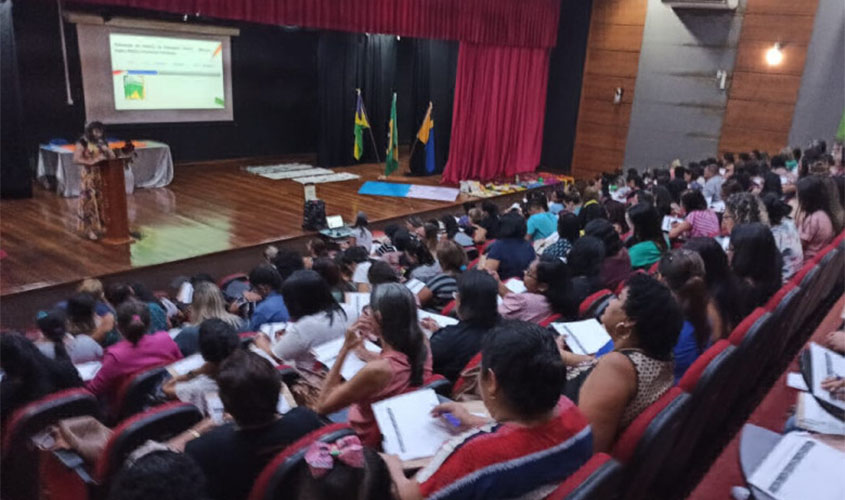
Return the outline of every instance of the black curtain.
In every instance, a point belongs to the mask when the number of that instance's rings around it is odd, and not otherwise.
[[[569,172],[574,148],[575,135],[590,21],[592,0],[562,2],[558,31],[557,46],[551,51],[541,162],[544,168]]]
[[[357,99],[355,89],[360,88],[372,132],[364,130],[364,150],[360,163],[376,162],[376,151],[380,160],[384,161],[387,142],[387,131],[392,95],[395,89],[395,81],[397,50],[395,36],[354,34],[335,32],[323,32],[320,38],[318,49],[319,100],[318,165],[323,166],[347,166],[356,163],[353,157],[353,140],[354,116]],[[373,138],[376,144],[374,151]]]
[[[0,0],[0,135],[2,142],[0,149],[0,195],[4,198],[23,198],[32,196],[32,186],[30,173],[25,152],[23,132],[23,118],[17,60],[15,37],[12,16],[12,0]]]
[[[459,42],[421,39],[411,39],[410,43],[412,47],[410,99],[413,107],[413,124],[408,143],[413,143],[418,129],[424,118],[429,102],[433,103],[432,118],[434,122],[435,144],[435,172],[442,172],[448,157],[450,138]],[[425,175],[425,152],[422,144],[416,144],[410,165],[412,175]]]

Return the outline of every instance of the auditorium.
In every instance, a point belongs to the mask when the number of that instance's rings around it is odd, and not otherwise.
[[[835,0],[0,0],[0,500],[845,500],[845,1]]]

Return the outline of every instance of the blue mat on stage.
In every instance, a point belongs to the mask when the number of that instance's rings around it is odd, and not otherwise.
[[[408,197],[408,194],[411,188],[411,184],[404,184],[373,181],[366,181],[359,190],[358,194],[383,196],[402,197]]]

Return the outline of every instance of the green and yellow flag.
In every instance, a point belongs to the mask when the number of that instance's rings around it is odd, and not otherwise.
[[[385,170],[385,175],[388,176],[393,172],[398,169],[398,129],[397,122],[396,99],[397,101],[396,92],[393,94],[390,118],[386,161]]]
[[[363,130],[370,128],[361,95],[360,89],[356,89],[357,95],[357,102],[354,120],[354,144],[353,155],[356,160],[360,160],[363,153]]]

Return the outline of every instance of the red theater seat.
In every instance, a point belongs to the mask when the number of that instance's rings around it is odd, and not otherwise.
[[[594,318],[599,317],[607,306],[613,295],[611,291],[606,289],[602,289],[592,294],[583,300],[579,306],[579,317],[583,319]]]
[[[598,453],[568,478],[549,495],[545,500],[611,500],[618,495],[623,472],[621,464],[606,453]]]
[[[552,323],[557,321],[564,317],[560,314],[556,313],[545,318],[539,322],[539,325],[543,327],[547,327],[551,325]]]
[[[145,410],[153,404],[152,395],[155,390],[167,375],[166,364],[140,371],[126,378],[121,384],[112,406],[111,421],[115,423]]]
[[[462,374],[456,381],[452,389],[452,395],[455,397],[460,394],[467,386],[471,382],[468,378],[476,376],[472,370],[480,365],[481,361],[481,354],[480,352],[473,356],[461,372]],[[468,375],[463,375],[468,373]]]

